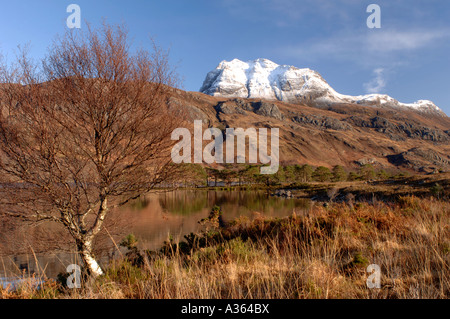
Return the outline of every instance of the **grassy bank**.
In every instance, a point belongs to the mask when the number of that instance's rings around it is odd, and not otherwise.
[[[434,198],[421,199],[413,196],[404,196],[394,203],[375,202],[357,203],[336,203],[326,207],[315,205],[306,213],[282,219],[266,219],[261,216],[253,220],[242,219],[225,226],[220,221],[220,211],[216,208],[207,219],[202,221],[204,231],[188,236],[183,243],[168,242],[159,252],[141,252],[136,249],[131,236],[124,244],[130,249],[127,257],[110,265],[103,276],[94,281],[85,281],[82,289],[67,289],[60,283],[48,280],[39,291],[25,288],[14,292],[2,290],[0,296],[9,298],[253,298],[450,298],[450,292],[450,222],[450,203]],[[365,270],[370,263],[381,266],[381,288],[369,289],[365,283],[370,274]]]

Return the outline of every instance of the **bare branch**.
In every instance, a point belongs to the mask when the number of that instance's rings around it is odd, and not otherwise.
[[[26,50],[22,51],[15,65],[9,68],[0,63],[0,99],[1,103],[0,122],[0,212],[16,218],[30,218],[36,221],[56,221],[63,224],[73,237],[84,260],[95,274],[96,267],[92,257],[92,240],[101,230],[105,217],[112,208],[122,205],[161,184],[176,172],[170,162],[171,132],[180,125],[182,118],[172,116],[168,110],[167,98],[170,87],[176,80],[172,71],[168,65],[167,54],[153,43],[153,53],[142,49],[131,53],[126,30],[123,26],[112,27],[105,24],[99,29],[88,28],[87,32],[81,35],[70,31],[63,37],[56,39],[41,67],[28,59]]]

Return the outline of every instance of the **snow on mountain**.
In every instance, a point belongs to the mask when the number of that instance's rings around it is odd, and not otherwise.
[[[253,61],[244,62],[237,59],[230,61],[222,61],[215,70],[209,71],[199,92],[214,96],[270,99],[293,103],[303,103],[308,104],[312,103],[319,106],[329,105],[339,103],[347,103],[374,106],[404,108],[431,113],[444,114],[432,101],[422,100],[412,103],[402,103],[387,95],[377,94],[354,96],[340,94],[333,89],[321,76],[318,72],[307,68],[300,69],[292,66],[284,65],[279,65],[267,59],[257,59]]]

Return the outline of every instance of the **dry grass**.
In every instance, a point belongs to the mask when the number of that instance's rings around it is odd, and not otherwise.
[[[314,206],[306,214],[298,215],[294,214],[289,218],[268,220],[261,217],[253,220],[241,220],[225,228],[212,228],[194,237],[193,243],[179,245],[169,243],[163,253],[145,255],[142,264],[135,265],[130,261],[119,261],[109,266],[105,275],[94,281],[85,282],[83,289],[73,290],[59,289],[57,294],[53,285],[43,289],[37,294],[17,292],[0,292],[0,296],[10,298],[142,298],[174,299],[197,298],[215,299],[220,298],[275,298],[279,299],[292,298],[450,298],[449,252],[450,248],[450,203],[433,198],[423,199],[407,195],[395,203],[374,202],[370,203],[357,203],[351,206],[344,203],[334,204],[328,207]],[[369,264],[378,264],[381,268],[381,289],[368,289],[366,283],[369,274],[365,271]]]

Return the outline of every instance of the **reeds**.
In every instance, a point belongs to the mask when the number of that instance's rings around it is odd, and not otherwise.
[[[125,258],[112,263],[103,276],[94,281],[85,282],[82,289],[62,289],[58,295],[46,294],[41,297],[76,298],[106,298],[213,299],[230,298],[234,299],[257,298],[266,299],[319,298],[406,298],[450,298],[450,274],[449,269],[450,253],[450,203],[433,198],[425,199],[408,196],[400,198],[397,203],[371,202],[348,205],[344,203],[334,203],[327,207],[312,206],[308,212],[281,219],[267,219],[260,217],[253,220],[241,220],[225,227],[213,229],[192,236],[185,244],[170,243],[160,252],[150,254],[142,251],[143,261],[138,264]],[[381,270],[380,288],[369,289],[366,282],[369,275],[367,268],[368,264],[378,264]]]

